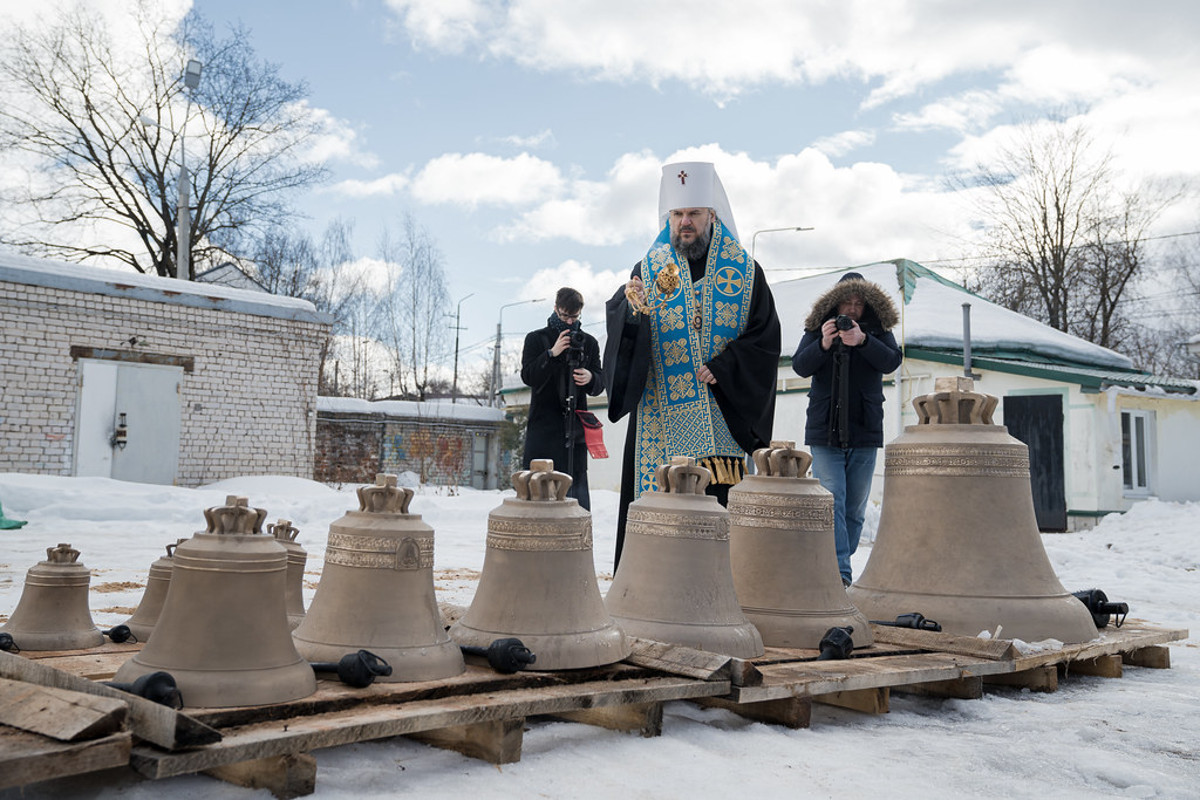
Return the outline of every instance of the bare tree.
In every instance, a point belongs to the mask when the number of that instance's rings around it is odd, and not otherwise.
[[[1019,126],[1014,142],[1000,150],[991,165],[979,165],[973,178],[952,180],[960,188],[982,188],[981,201],[991,261],[978,272],[976,289],[997,302],[1104,347],[1117,348],[1129,340],[1132,328],[1127,316],[1127,301],[1146,260],[1146,234],[1163,210],[1182,196],[1182,188],[1144,184],[1128,192],[1118,191],[1110,151],[1099,151],[1084,124],[1055,120]]]
[[[141,271],[176,276],[176,229],[181,152],[186,132],[191,204],[192,258],[195,263],[213,265],[245,232],[276,223],[287,214],[286,196],[323,178],[324,167],[306,160],[303,151],[319,131],[318,122],[304,104],[307,87],[281,79],[277,66],[257,60],[245,29],[235,28],[223,39],[194,11],[173,32],[156,4],[142,0],[132,7],[139,39],[136,48],[117,47],[103,17],[82,3],[58,15],[52,25],[6,31],[0,55],[0,153],[26,180],[6,183],[0,220],[0,241],[29,254],[54,256],[76,261],[115,261]],[[190,103],[182,78],[187,60],[193,57],[204,63],[202,80]]]
[[[380,258],[390,265],[389,284],[381,306],[383,317],[380,328],[383,339],[394,352],[403,394],[419,400],[425,400],[432,385],[431,366],[441,361],[450,349],[445,334],[445,320],[449,301],[440,252],[428,231],[419,226],[410,213],[402,218],[400,233],[394,233],[389,226],[381,234],[378,250]]]

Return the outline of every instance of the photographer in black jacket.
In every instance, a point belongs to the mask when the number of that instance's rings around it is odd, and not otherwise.
[[[791,362],[795,373],[811,379],[805,439],[813,458],[812,471],[815,478],[834,495],[834,516],[837,557],[843,583],[848,586],[852,579],[850,558],[857,548],[868,502],[877,452],[883,445],[883,375],[899,368],[903,354],[890,330],[900,319],[892,301],[880,286],[864,279],[858,272],[846,273],[837,284],[818,298],[805,322],[805,332]]]
[[[587,395],[596,396],[603,392],[604,384],[597,340],[581,329],[579,320],[583,305],[582,295],[574,288],[564,287],[557,292],[554,310],[546,327],[529,333],[525,339],[521,373],[522,381],[532,389],[522,466],[527,470],[533,459],[553,459],[555,470],[569,473],[574,478],[567,495],[576,499],[581,507],[591,510],[587,478],[587,452],[582,424],[575,411],[587,411]],[[568,451],[567,439],[573,444]]]

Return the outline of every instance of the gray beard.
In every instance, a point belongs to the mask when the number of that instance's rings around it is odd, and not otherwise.
[[[674,249],[689,260],[696,260],[705,257],[708,252],[711,236],[710,229],[706,227],[705,229],[698,231],[695,239],[690,243],[684,244],[677,233],[671,236],[671,243]]]

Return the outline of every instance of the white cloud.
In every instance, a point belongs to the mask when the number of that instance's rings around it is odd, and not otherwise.
[[[503,143],[521,148],[534,149],[542,146],[546,144],[554,142],[554,137],[551,129],[546,129],[530,136],[524,136],[512,135],[500,138]]]
[[[872,131],[852,130],[819,139],[812,144],[814,148],[831,157],[836,157],[844,155],[854,150],[873,144],[875,140],[875,135]]]
[[[922,131],[945,129],[960,133],[976,131],[990,123],[1002,109],[1002,103],[996,92],[976,90],[969,91],[928,104],[916,111],[896,114],[893,119],[893,125],[897,130]]]
[[[657,84],[674,79],[720,100],[766,84],[820,84],[839,78],[871,84],[866,108],[903,98],[951,77],[992,72],[1004,76],[1013,98],[1052,102],[1096,96],[1142,76],[1173,54],[1193,50],[1191,39],[1176,32],[1197,27],[1200,5],[1177,3],[1150,4],[1132,14],[1124,4],[1084,2],[968,4],[895,0],[884,5],[865,0],[818,4],[775,0],[745,0],[739,3],[700,0],[686,7],[663,0],[611,0],[602,6],[546,0],[387,0],[399,23],[416,46],[452,53],[480,53],[540,71],[581,72],[597,80]]]
[[[312,106],[306,101],[302,101],[301,107],[318,127],[318,133],[308,146],[303,156],[306,160],[314,162],[340,161],[367,168],[372,168],[378,165],[378,159],[374,154],[360,149],[358,132],[346,121],[338,118],[325,109]]]
[[[329,187],[328,191],[346,196],[359,198],[364,197],[389,196],[397,194],[406,188],[409,183],[409,178],[404,173],[392,173],[372,180],[363,180],[351,179],[342,181]]]
[[[469,207],[481,205],[529,205],[557,195],[564,186],[564,179],[557,167],[549,162],[523,153],[513,158],[502,158],[481,153],[453,154],[444,155],[429,161],[412,180],[411,191],[416,199],[429,203],[446,203]]]

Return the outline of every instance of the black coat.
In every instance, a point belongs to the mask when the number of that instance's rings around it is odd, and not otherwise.
[[[802,377],[811,377],[805,434],[805,445],[840,446],[840,442],[831,441],[831,410],[835,379],[834,370],[836,345],[828,351],[821,348],[821,324],[836,316],[838,305],[848,294],[857,293],[865,300],[865,309],[858,325],[868,336],[860,347],[844,348],[849,370],[848,412],[850,433],[849,447],[883,447],[883,402],[882,376],[898,368],[902,360],[902,352],[889,329],[896,323],[897,315],[890,299],[877,285],[864,280],[841,281],[819,299],[806,321],[806,329],[792,360],[793,370]]]
[[[580,367],[592,371],[592,380],[585,386],[576,386],[570,378],[569,349],[556,357],[549,355],[559,333],[548,326],[529,333],[525,340],[522,359],[521,379],[532,390],[523,459],[523,468],[528,469],[533,459],[553,459],[556,470],[567,472],[567,453],[565,436],[567,419],[565,413],[569,391],[574,396],[576,410],[587,410],[587,396],[599,395],[604,387],[598,341],[585,331]],[[587,453],[581,425],[576,417],[571,421],[574,436],[573,479],[582,486],[573,486],[569,496],[583,498],[574,489],[586,489]]]

